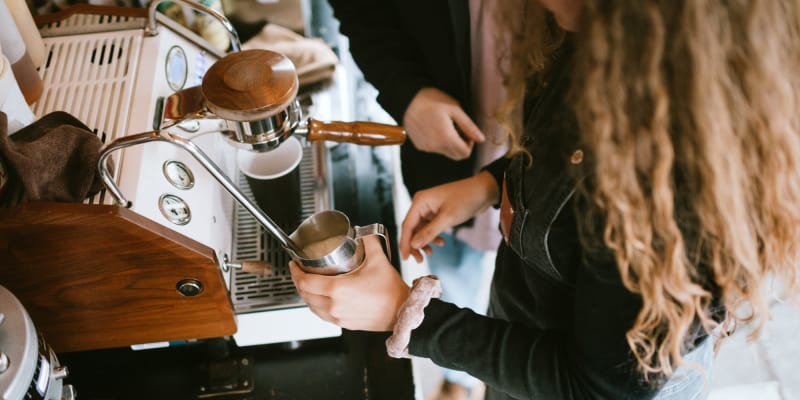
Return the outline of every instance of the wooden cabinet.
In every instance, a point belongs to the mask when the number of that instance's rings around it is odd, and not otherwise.
[[[38,328],[57,352],[66,352],[116,347],[142,343],[226,336],[236,332],[235,318],[226,287],[213,250],[193,240],[161,226],[127,209],[116,206],[57,203],[26,203],[7,209],[0,209],[0,282],[20,299]],[[182,294],[177,286],[183,281],[187,295]]]

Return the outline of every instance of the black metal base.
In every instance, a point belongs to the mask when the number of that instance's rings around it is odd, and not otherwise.
[[[283,344],[238,348],[231,341],[216,339],[161,349],[134,351],[127,348],[58,354],[62,364],[69,368],[69,376],[65,382],[74,386],[80,400],[203,399],[238,400],[255,399],[414,399],[414,390],[410,361],[393,359],[387,357],[384,345],[386,334],[345,331],[342,337],[302,342],[295,346]]]

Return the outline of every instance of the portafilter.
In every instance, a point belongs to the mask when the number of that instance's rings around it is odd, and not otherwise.
[[[294,64],[283,54],[267,50],[254,49],[230,53],[211,66],[205,75],[200,86],[191,87],[172,94],[165,101],[160,126],[162,130],[191,119],[218,117],[233,122],[234,129],[223,132],[234,145],[254,151],[268,151],[279,146],[282,141],[294,134],[305,136],[308,141],[323,140],[369,145],[386,145],[403,144],[406,136],[403,127],[369,122],[323,122],[310,118],[304,120],[297,98],[299,84]]]

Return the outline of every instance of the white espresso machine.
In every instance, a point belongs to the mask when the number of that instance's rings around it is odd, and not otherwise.
[[[131,202],[130,210],[148,220],[212,249],[235,313],[236,329],[232,336],[237,345],[244,346],[295,341],[341,335],[341,329],[321,320],[308,309],[296,292],[287,267],[289,257],[277,241],[240,205],[219,184],[196,160],[180,148],[167,143],[148,143],[119,151],[114,158],[114,175],[119,188]],[[179,90],[199,85],[209,67],[224,56],[199,36],[155,11],[155,3],[148,9],[80,8],[40,26],[47,53],[47,62],[39,69],[46,89],[34,108],[37,118],[53,111],[66,111],[82,121],[106,143],[127,135],[159,129],[167,97]],[[237,170],[235,160],[236,148],[219,132],[230,129],[228,120],[200,118],[182,122],[169,128],[169,133],[189,140],[200,147],[246,196],[251,196],[243,175]],[[332,182],[325,142],[304,141],[304,156],[299,168],[303,218],[321,210],[332,208]],[[334,79],[339,81],[323,93],[298,97],[298,104],[317,118],[329,119],[342,109],[347,76],[336,71]],[[270,276],[258,276],[235,268],[241,260],[264,260],[276,267]],[[104,190],[85,202],[90,205],[114,205],[114,197]],[[136,349],[169,346],[172,339],[130,344]],[[238,50],[238,36],[223,17],[219,20],[229,29],[234,50]],[[207,8],[189,1],[178,1],[207,13]],[[198,290],[190,285],[186,290]]]

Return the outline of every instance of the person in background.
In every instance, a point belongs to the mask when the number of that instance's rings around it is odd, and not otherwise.
[[[422,276],[409,288],[387,260],[377,240],[365,240],[366,261],[350,274],[332,277],[306,274],[291,263],[292,276],[301,295],[317,315],[348,329],[394,332],[386,342],[389,355],[428,357],[439,365],[464,370],[485,382],[489,399],[699,399],[707,397],[715,344],[723,340],[732,325],[751,324],[757,334],[769,319],[772,296],[800,300],[798,269],[800,257],[800,97],[800,4],[795,0],[750,1],[652,0],[526,0],[522,26],[513,36],[512,66],[507,81],[510,102],[524,101],[524,129],[514,132],[510,154],[474,176],[418,192],[402,226],[401,254],[419,256],[439,233],[498,203],[504,237],[498,252],[488,316],[482,316],[437,299],[437,279]]]
[[[378,101],[395,120],[402,123],[410,139],[401,148],[401,165],[404,182],[411,196],[423,189],[470,176],[507,151],[506,136],[494,113],[504,99],[502,75],[498,69],[498,52],[507,46],[497,46],[493,1],[480,0],[453,2],[330,0],[334,13],[341,25],[340,30],[350,39],[350,51],[366,78],[379,92]],[[487,252],[494,252],[500,241],[497,210],[489,209],[442,234],[437,247],[427,254],[427,263],[431,272],[441,278],[444,289],[442,299],[482,313],[486,307],[479,294],[485,286],[481,262]],[[437,399],[466,398],[469,391],[480,392],[480,383],[464,372],[446,369]]]

